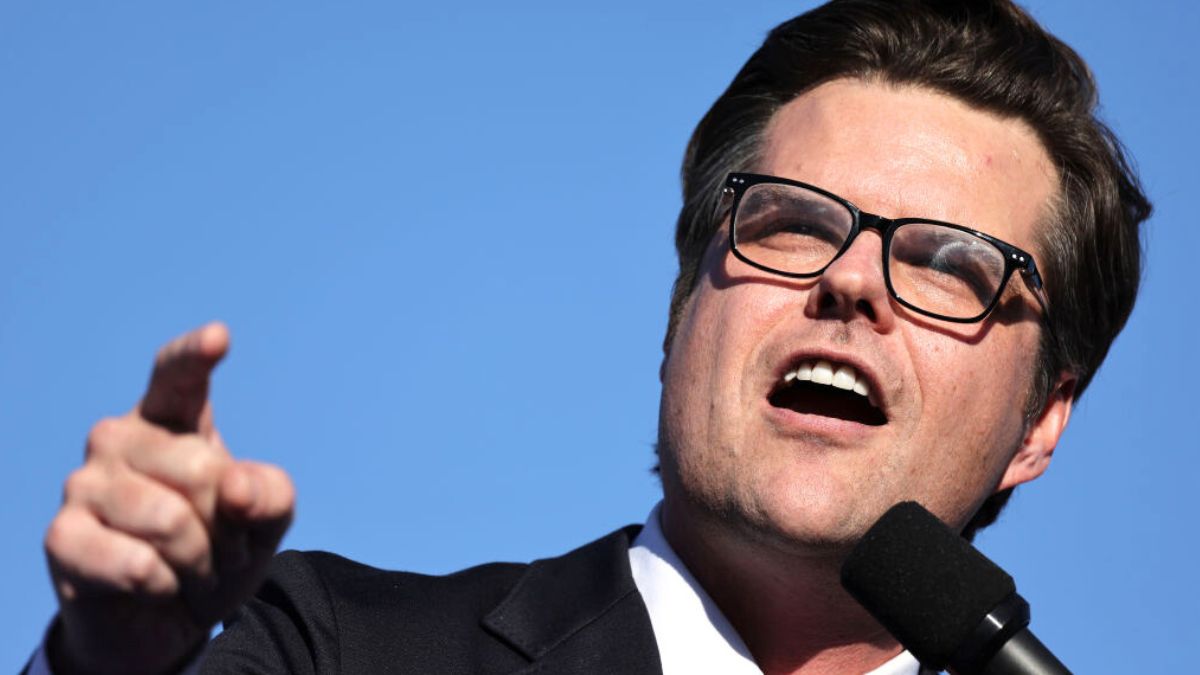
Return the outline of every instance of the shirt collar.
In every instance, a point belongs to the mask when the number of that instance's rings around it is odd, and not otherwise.
[[[635,583],[646,605],[658,647],[664,675],[710,672],[732,675],[762,675],[743,641],[707,593],[698,583],[665,539],[660,524],[661,502],[651,512],[644,527],[629,549],[630,564]],[[906,650],[866,675],[918,675],[920,668],[915,658]]]

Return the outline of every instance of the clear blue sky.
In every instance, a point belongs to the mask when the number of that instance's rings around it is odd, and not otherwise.
[[[80,462],[85,431],[98,417],[126,411],[140,395],[157,344],[213,317],[231,325],[235,344],[214,385],[218,421],[233,451],[288,467],[299,489],[299,514],[285,546],[330,549],[375,565],[439,573],[493,559],[525,560],[560,552],[646,515],[659,491],[650,469],[656,424],[660,346],[674,264],[671,242],[680,155],[692,126],[769,29],[809,3],[677,2],[535,3],[81,3],[7,2],[0,11],[0,427],[0,523],[8,534],[0,567],[0,670],[16,670],[32,649],[55,607],[41,551],[42,534],[58,505],[63,478]],[[1101,84],[1105,115],[1135,155],[1158,210],[1147,231],[1148,271],[1132,321],[1076,413],[1047,476],[1020,490],[1000,525],[980,537],[981,548],[1011,571],[1033,608],[1035,630],[1077,672],[1181,672],[1199,639],[1195,498],[1200,450],[1196,435],[1197,226],[1199,63],[1194,48],[1200,13],[1190,1],[1107,3],[1045,0],[1031,4],[1034,14],[1089,59]]]

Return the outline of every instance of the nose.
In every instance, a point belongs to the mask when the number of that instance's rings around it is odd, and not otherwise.
[[[885,283],[882,257],[882,239],[876,231],[861,231],[847,250],[825,269],[807,298],[805,313],[811,318],[835,319],[848,322],[860,318],[868,322],[877,332],[888,333],[895,327],[896,317]]]

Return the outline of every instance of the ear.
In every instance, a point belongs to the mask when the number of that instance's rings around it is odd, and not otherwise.
[[[998,492],[1032,480],[1040,476],[1046,470],[1058,441],[1069,419],[1075,394],[1077,377],[1064,371],[1059,376],[1055,386],[1038,416],[1030,425],[1020,446],[1011,461],[997,488]]]

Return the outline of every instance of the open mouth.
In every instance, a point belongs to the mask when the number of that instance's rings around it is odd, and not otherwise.
[[[807,360],[785,373],[767,399],[773,407],[788,409],[799,413],[824,416],[871,426],[880,426],[888,422],[883,412],[876,404],[867,379],[848,364],[835,364],[825,360]]]

